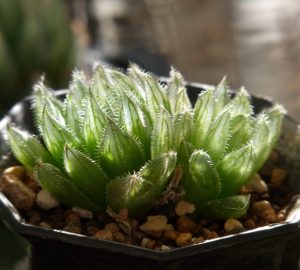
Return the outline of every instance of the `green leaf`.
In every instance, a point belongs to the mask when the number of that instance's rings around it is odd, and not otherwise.
[[[182,141],[177,152],[178,152],[178,154],[177,163],[182,166],[187,167],[188,170],[189,164],[189,160],[193,152],[196,150],[194,146],[190,143],[186,141]]]
[[[178,91],[178,93],[175,105],[174,113],[179,113],[186,110],[190,110],[191,108],[191,104],[185,88],[180,88]]]
[[[228,85],[226,77],[224,77],[221,82],[217,85],[214,92],[214,96],[216,100],[215,109],[215,116],[217,116],[222,110],[225,106],[225,105],[229,103],[230,99],[228,92]]]
[[[55,119],[50,114],[47,110],[44,110],[43,117],[42,133],[43,139],[48,149],[58,164],[63,164],[63,160],[64,146],[67,143],[73,145],[71,146],[79,147],[80,143],[76,137],[64,126]]]
[[[101,212],[101,209],[86,196],[72,181],[68,176],[61,171],[56,167],[51,164],[45,163],[39,163],[36,167],[34,174],[36,180],[38,181],[42,188],[46,189],[49,192],[59,200],[68,206],[75,206],[83,208],[97,213]]]
[[[110,177],[119,176],[137,169],[144,163],[145,159],[141,148],[138,142],[132,137],[128,134],[122,130],[115,124],[110,120],[107,122],[107,127],[103,135],[103,139],[100,147],[99,160],[101,165],[105,171]]]
[[[235,117],[239,115],[251,116],[253,113],[253,109],[251,105],[250,99],[250,95],[249,94],[245,88],[241,88],[239,92],[236,95],[224,108],[224,110],[230,110],[231,116],[231,117]]]
[[[185,87],[185,83],[183,78],[181,74],[176,70],[172,67],[171,66],[170,76],[170,80],[169,80],[166,88],[166,92],[168,96],[170,102],[171,108],[173,113],[177,111],[176,109],[176,105],[178,98],[179,89],[183,89]]]
[[[82,139],[82,125],[84,112],[79,108],[74,99],[74,97],[73,92],[69,92],[69,93],[66,98],[65,103],[65,110],[64,110],[66,125],[70,130],[74,131],[76,136],[81,139]]]
[[[145,95],[145,101],[147,104],[148,109],[153,120],[154,119],[156,118],[156,115],[160,110],[162,107],[170,113],[171,113],[171,107],[170,102],[165,92],[162,87],[159,83],[157,79],[156,79],[151,75],[146,73],[141,70],[136,66],[132,66],[131,69],[131,74],[132,72],[134,78],[137,80],[139,85],[144,89]]]
[[[100,107],[92,94],[93,93],[89,93],[87,100],[86,109],[83,122],[82,131],[83,137],[87,147],[90,153],[94,152],[96,147],[100,142],[102,138],[100,137],[103,133],[104,129],[107,124],[108,119],[106,115],[102,109]]]
[[[218,173],[210,156],[205,152],[201,150],[196,150],[198,151],[194,151],[190,158],[189,163],[189,173],[188,177],[184,178],[182,182],[185,192],[185,196],[186,200],[193,203],[198,211],[204,207],[205,202],[216,199],[220,192],[221,188],[221,184]]]
[[[154,189],[158,191],[158,196],[160,193],[165,187],[168,181],[171,174],[174,170],[176,165],[177,156],[176,152],[172,151],[169,151],[169,152],[161,154],[154,159],[152,160],[142,167],[138,173],[142,178],[154,184]]]
[[[248,117],[244,115],[239,115],[237,116],[232,118],[231,121],[231,126],[230,131],[231,135],[229,139],[228,146],[227,150],[230,151],[236,150],[244,145],[248,142],[250,137],[251,125]]]
[[[45,162],[54,162],[50,154],[40,142],[33,136],[28,133],[15,127],[9,126],[7,128],[7,133],[9,141],[10,146],[16,158],[23,164],[28,168],[32,169],[36,164],[37,160],[39,159]]]
[[[110,85],[109,77],[107,73],[107,69],[99,65],[97,65],[96,69],[95,67],[95,72],[93,76],[93,87],[91,87],[92,94],[97,98],[103,96],[105,98],[109,95]]]
[[[139,176],[134,174],[115,180],[108,184],[106,196],[107,205],[113,208],[117,212],[122,208],[126,207],[128,210],[130,216],[133,216],[144,213],[151,209],[157,196],[155,193],[155,188],[154,184],[146,180]]]
[[[144,151],[146,151],[146,157],[150,158],[150,141],[151,133],[152,127],[151,129],[151,124],[148,120],[144,115],[142,111],[138,105],[138,101],[133,98],[128,96],[124,91],[121,97],[121,110],[120,109],[121,126],[124,126],[130,135],[136,137],[140,140],[144,147]]]
[[[175,143],[174,132],[173,124],[171,118],[169,114],[166,110],[162,109],[161,109],[159,114],[157,116],[156,120],[154,124],[153,130],[151,138],[151,155],[152,159],[163,153],[175,148],[176,147]]]
[[[193,143],[196,148],[201,148],[206,140],[209,129],[213,120],[214,114],[214,110],[215,102],[212,89],[209,89],[199,95],[195,105],[194,112],[194,130],[192,136],[191,142]]]
[[[188,96],[186,91],[185,82],[181,74],[176,70],[172,67],[170,73],[170,80],[169,80],[165,90],[167,94],[170,103],[171,109],[171,110],[173,114],[181,112],[183,110],[188,110],[192,109],[192,107]]]
[[[278,105],[276,105],[269,109],[265,111],[266,116],[268,119],[269,136],[268,140],[270,145],[271,150],[272,149],[278,140],[280,136],[282,129],[282,125],[283,117],[285,113],[285,108],[284,110],[283,106],[276,104]]]
[[[224,154],[226,146],[228,142],[230,135],[230,125],[231,121],[230,116],[230,111],[225,111],[219,115],[213,122],[207,134],[207,138],[205,142],[202,146],[202,148],[206,150],[209,154],[214,162],[216,162],[222,158]]]
[[[44,86],[43,77],[42,79],[39,83],[34,86],[34,105],[33,103],[34,109],[35,119],[39,128],[43,128],[43,120],[44,122],[43,115],[44,109],[46,108],[53,117],[54,118],[58,121],[62,123],[64,123],[63,111],[63,104],[55,97],[51,91],[47,89],[45,85]]]
[[[231,152],[224,157],[217,165],[218,171],[221,179],[222,185],[222,189],[220,197],[224,197],[236,194],[254,172],[254,168],[256,160],[255,152],[255,148],[252,144],[248,144],[235,151]]]
[[[192,115],[189,111],[185,110],[187,111],[182,111],[181,113],[175,114],[173,120],[175,144],[175,146],[177,149],[180,145],[182,141],[187,141],[190,139],[193,129],[193,119]]]
[[[249,206],[250,199],[250,195],[234,195],[236,196],[232,196],[219,199],[210,201],[206,203],[204,208],[202,210],[202,214],[206,217],[212,219],[221,219],[234,218],[238,218],[244,215],[246,212]]]
[[[85,75],[82,71],[76,70],[75,70],[72,75],[72,80],[70,86],[70,92],[72,96],[72,98],[75,104],[77,104],[77,106],[82,106],[85,98],[88,93],[89,88],[88,85],[88,81]]]
[[[258,171],[265,162],[269,156],[272,150],[280,135],[282,126],[283,108],[279,105],[274,107],[269,110],[263,112],[258,116],[257,121],[254,126],[254,129],[251,138],[253,145],[255,145],[255,153],[257,158],[254,171]]]
[[[102,169],[96,162],[92,160],[87,156],[79,151],[73,148],[66,145],[64,155],[64,162],[65,168],[73,183],[102,210],[105,211],[105,196],[106,186],[109,181],[108,177]]]

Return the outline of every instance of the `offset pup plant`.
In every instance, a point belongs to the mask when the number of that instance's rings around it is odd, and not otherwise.
[[[222,80],[218,86],[208,89],[200,94],[194,106],[189,101],[182,76],[173,69],[168,83],[162,84],[153,76],[132,65],[125,74],[115,70],[98,66],[92,78],[88,81],[82,72],[76,71],[64,102],[59,101],[41,81],[35,87],[35,96],[33,106],[36,124],[40,133],[41,142],[37,137],[11,125],[6,128],[10,145],[15,157],[28,168],[34,171],[35,178],[41,186],[66,205],[84,208],[96,213],[104,213],[109,205],[116,212],[123,208],[127,208],[130,215],[135,216],[146,212],[155,206],[174,200],[183,199],[195,205],[197,213],[209,218],[223,219],[241,217],[247,210],[250,195],[239,195],[239,190],[262,166],[271,152],[280,134],[284,108],[277,105],[255,116],[250,101],[249,93],[243,87],[232,99],[228,91],[226,80]]]

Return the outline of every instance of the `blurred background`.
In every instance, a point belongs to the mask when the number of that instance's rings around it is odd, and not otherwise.
[[[143,68],[160,76],[167,76],[171,65],[180,71],[187,81],[195,81],[210,84],[216,84],[226,75],[233,89],[244,85],[251,93],[270,96],[276,101],[284,105],[292,117],[300,123],[300,0],[294,0],[177,0],[0,0],[0,117],[16,102],[31,92],[32,85],[44,75],[48,85],[55,89],[61,89],[68,86],[71,73],[75,67],[90,72],[94,61],[101,61],[119,67],[125,68],[129,62],[135,62]],[[27,269],[29,264],[27,259],[22,259],[28,252],[28,245],[24,244],[8,249],[6,245],[11,240],[4,240],[3,235],[13,238],[19,238],[0,219],[0,261],[8,264],[15,263],[10,258],[20,257],[22,262],[15,267],[5,269]],[[21,239],[12,242],[22,243]]]
[[[222,0],[100,0],[0,0],[0,113],[4,113],[12,104],[31,91],[32,84],[44,74],[48,84],[55,89],[66,87],[73,67],[77,67],[89,71],[94,61],[103,61],[121,67],[126,67],[129,61],[136,62],[144,68],[161,76],[167,76],[171,64],[178,69],[188,81],[196,81],[215,85],[225,74],[234,89],[243,85],[252,93],[271,96],[278,102],[284,104],[291,115],[300,122],[300,0]]]

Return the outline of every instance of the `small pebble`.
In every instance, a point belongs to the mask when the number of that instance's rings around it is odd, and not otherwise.
[[[95,233],[93,237],[98,239],[107,240],[111,240],[109,241],[113,240],[113,235],[111,231],[106,229],[102,230],[99,230]]]
[[[72,210],[79,215],[80,218],[87,219],[93,219],[93,213],[91,211],[81,208],[77,207],[73,207]]]
[[[256,192],[260,194],[268,192],[268,187],[264,180],[262,179],[260,175],[256,173],[251,178],[246,184],[246,188],[251,189],[249,190],[253,189]]]
[[[195,211],[195,206],[191,203],[184,201],[180,201],[176,203],[175,209],[175,213],[179,216],[181,216],[191,214]]]
[[[79,215],[71,210],[67,210],[65,214],[65,224],[66,224],[63,229],[64,230],[66,231],[80,234],[82,231],[82,227]]]
[[[280,210],[277,214],[277,221],[280,222],[284,221],[286,217],[286,209],[284,209]]]
[[[204,238],[200,236],[200,237],[193,238],[192,241],[193,244],[198,244],[203,242],[206,240]]]
[[[214,239],[219,237],[220,236],[216,233],[218,232],[212,231],[210,231],[207,236],[207,239]]]
[[[16,177],[20,180],[22,181],[22,180],[26,175],[27,171],[25,167],[23,166],[14,166],[10,167],[4,170],[3,174],[5,175],[10,174]]]
[[[34,178],[32,172],[28,172],[24,178],[22,180],[23,183],[35,193],[38,193],[41,189],[41,188],[38,183]]]
[[[126,240],[126,239],[123,233],[122,233],[118,231],[114,232],[113,233],[113,239],[118,242],[124,243]]]
[[[190,244],[192,239],[192,234],[190,233],[180,233],[176,239],[176,244],[179,248],[180,247],[186,246]]]
[[[264,200],[263,201],[255,202],[252,207],[253,207],[253,209],[260,218],[264,220],[263,221],[270,223],[272,223],[276,222],[276,215],[275,211],[272,207],[268,201]]]
[[[143,238],[140,245],[145,248],[152,249],[155,247],[155,241],[148,238]]]
[[[267,210],[271,208],[271,206],[269,202],[265,200],[261,200],[263,201],[259,201],[252,204],[254,205],[252,206],[254,211],[257,213]]]
[[[43,221],[39,223],[39,226],[46,229],[52,229],[52,226],[48,223]]]
[[[171,249],[170,247],[166,245],[162,245],[160,248],[161,251],[167,251]]]
[[[65,218],[64,216],[65,223],[73,222],[77,222],[80,223],[80,218],[78,214],[71,210],[67,210],[65,213]]]
[[[179,216],[176,223],[176,227],[179,232],[194,232],[194,231],[197,226],[197,223],[196,225],[195,221],[188,217],[183,215],[184,216]]]
[[[72,223],[68,223],[67,225],[63,227],[63,230],[69,232],[79,234],[81,234],[81,226],[80,226],[76,223],[77,224]]]
[[[176,241],[177,237],[179,236],[180,232],[173,230],[166,230],[168,231],[164,231],[163,236],[166,239],[170,241]]]
[[[59,206],[60,202],[51,194],[47,191],[48,190],[43,189],[41,190],[40,190],[36,197],[36,203],[40,208],[45,210],[49,210],[58,206]]]
[[[8,198],[17,209],[27,211],[31,210],[34,204],[36,195],[35,194],[35,193],[16,177],[14,175],[8,174],[7,175],[3,175],[0,180],[0,191],[2,191]]]
[[[164,229],[165,231],[174,230],[175,230],[174,226],[171,224],[167,224],[165,228]]]
[[[160,237],[166,226],[168,221],[166,216],[162,215],[159,215],[155,216],[148,216],[146,222],[140,226],[140,230],[146,233],[155,237]]]
[[[277,187],[281,186],[287,175],[287,171],[283,169],[277,168],[275,168],[272,172],[271,178],[270,180],[271,184],[275,187]]]
[[[241,222],[236,219],[232,218],[230,218],[226,220],[224,224],[224,229],[227,234],[230,234],[239,233],[245,230]]]
[[[99,229],[97,227],[93,226],[89,226],[85,228],[85,233],[86,231],[87,236],[94,236],[95,234]]]
[[[105,226],[105,229],[110,230],[112,233],[120,231],[120,229],[118,225],[116,224],[118,223],[112,222],[108,224]]]
[[[257,227],[256,224],[253,219],[247,219],[244,223],[244,227],[249,230],[253,229]]]

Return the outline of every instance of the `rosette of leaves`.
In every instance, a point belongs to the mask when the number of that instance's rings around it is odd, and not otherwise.
[[[116,211],[126,207],[131,215],[137,215],[151,209],[171,185],[177,170],[181,172],[177,184],[183,191],[185,200],[192,202],[196,207],[198,213],[209,217],[218,218],[238,217],[244,214],[249,204],[249,195],[239,195],[239,190],[263,164],[270,153],[280,134],[283,111],[282,107],[277,105],[254,116],[248,92],[243,88],[231,99],[225,79],[217,86],[209,88],[200,93],[194,106],[191,105],[182,76],[172,68],[168,83],[162,84],[153,76],[132,65],[125,74],[116,70],[98,66],[92,78],[88,81],[82,72],[76,71],[64,101],[60,101],[41,82],[35,86],[35,95],[33,107],[41,141],[36,137],[16,127],[8,126],[7,133],[11,148],[17,159],[27,167],[34,170],[35,177],[41,186],[67,205],[81,207],[97,212],[103,212],[108,205]]]

